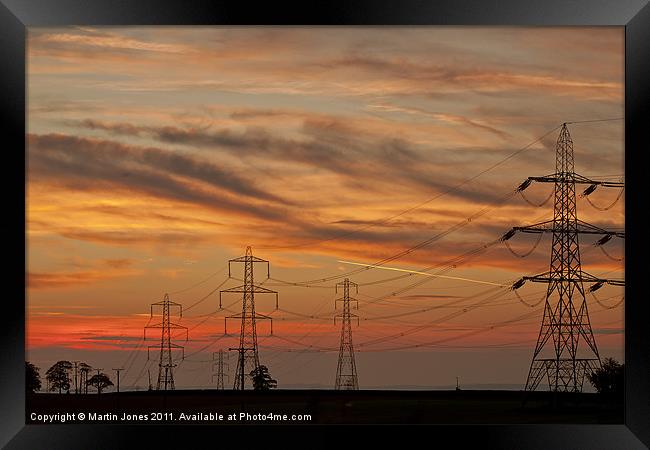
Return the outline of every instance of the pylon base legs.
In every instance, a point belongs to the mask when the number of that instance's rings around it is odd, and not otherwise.
[[[356,375],[338,375],[335,386],[335,390],[358,390],[358,384]]]
[[[544,378],[546,378],[550,391],[557,392],[582,392],[585,378],[595,370],[600,367],[600,360],[596,358],[584,359],[534,359],[530,368],[525,389],[526,392],[535,391]]]

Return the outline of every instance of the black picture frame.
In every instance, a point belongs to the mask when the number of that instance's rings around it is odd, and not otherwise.
[[[25,76],[26,26],[92,25],[418,25],[625,26],[625,79],[626,255],[625,362],[626,366],[625,421],[624,425],[489,425],[419,426],[410,428],[430,437],[428,443],[451,442],[456,447],[562,449],[576,448],[603,449],[635,449],[650,446],[650,349],[647,329],[648,303],[641,295],[643,265],[641,251],[645,247],[640,212],[645,205],[639,201],[643,182],[641,155],[649,146],[642,109],[648,104],[650,85],[650,7],[647,0],[556,0],[534,1],[509,0],[495,1],[467,0],[421,1],[416,0],[384,1],[333,1],[296,4],[234,2],[199,0],[141,0],[129,2],[122,0],[0,0],[0,109],[2,117],[5,196],[5,217],[1,224],[10,252],[4,254],[5,280],[12,289],[3,289],[3,312],[0,343],[3,364],[0,373],[0,445],[10,448],[131,448],[139,439],[151,446],[197,448],[187,442],[199,438],[216,446],[216,438],[228,438],[227,426],[195,426],[59,425],[25,425],[24,357],[25,353],[25,272],[20,264],[26,262],[25,241],[17,238],[25,233],[25,131],[26,105]],[[297,427],[265,426],[261,432],[248,433],[248,438],[271,439],[280,432],[287,435]],[[395,427],[363,427],[352,434],[387,432],[404,442],[415,443]],[[336,434],[328,432],[329,426],[307,426],[310,433],[336,441]]]

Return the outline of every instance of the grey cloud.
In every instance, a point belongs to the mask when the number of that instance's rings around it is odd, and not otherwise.
[[[85,336],[79,338],[82,340],[99,341],[120,341],[124,342],[133,341],[138,341],[142,340],[142,337],[128,336],[122,336],[100,335],[93,335],[89,336]]]
[[[624,334],[625,330],[622,328],[595,328],[592,330],[594,334],[601,334],[605,335],[620,334]]]
[[[116,135],[137,136],[141,135],[143,131],[143,128],[127,123],[108,123],[90,119],[86,119],[81,121],[66,121],[66,124],[73,126],[81,126],[88,129],[107,131]]]
[[[100,213],[116,216],[125,217],[141,220],[143,217],[156,219],[172,223],[193,223],[207,225],[224,225],[222,223],[215,221],[193,217],[189,217],[178,215],[175,216],[167,214],[163,214],[155,212],[145,211],[133,211],[132,209],[109,205],[92,205],[87,207],[87,208]]]
[[[387,183],[397,182],[422,188],[426,192],[449,192],[452,196],[478,202],[495,202],[505,190],[491,185],[488,189],[478,190],[469,185],[458,187],[458,167],[462,165],[464,170],[476,162],[477,156],[487,153],[510,153],[491,149],[440,150],[428,153],[427,159],[422,154],[425,150],[402,138],[371,135],[335,119],[305,119],[301,130],[305,138],[300,140],[281,138],[265,129],[257,127],[249,128],[242,132],[235,132],[229,129],[210,130],[206,128],[181,128],[173,126],[135,128],[128,124],[107,124],[83,121],[77,124],[82,127],[96,129],[101,128],[113,133],[123,129],[129,135],[145,133],[162,142],[199,148],[218,148],[241,158],[262,157],[302,164],[331,171],[341,176],[356,189],[375,191]],[[154,158],[160,163],[164,160],[167,171],[177,167],[191,166],[193,176],[206,181],[212,177],[210,171],[203,176],[200,168],[190,160],[175,158],[172,153],[161,154],[155,150]],[[446,177],[430,175],[443,164],[451,169]]]
[[[281,219],[286,213],[276,208],[257,206],[236,197],[243,196],[279,203],[286,203],[277,197],[255,187],[253,182],[203,160],[161,149],[136,147],[105,140],[94,140],[59,134],[30,135],[28,152],[30,176],[37,178],[48,177],[51,181],[64,183],[68,186],[79,189],[120,187],[183,201],[200,204],[207,207],[241,213],[269,219]],[[225,191],[231,195],[218,195],[195,187],[170,175],[173,174],[196,181],[200,181]]]
[[[60,229],[56,231],[62,236],[71,239],[109,244],[128,245],[142,243],[173,243],[177,245],[186,243],[197,244],[203,242],[207,239],[205,236],[189,233],[175,232],[162,232],[158,233],[154,232],[120,231],[90,231],[77,228],[73,229]]]

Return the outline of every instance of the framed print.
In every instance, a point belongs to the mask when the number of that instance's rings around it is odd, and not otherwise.
[[[297,430],[327,436],[332,425],[352,425],[391,430],[406,426],[459,444],[495,448],[643,448],[649,444],[648,340],[644,325],[647,307],[641,298],[641,192],[642,109],[647,102],[649,8],[645,0],[613,4],[598,1],[488,4],[481,2],[329,3],[296,8],[209,2],[2,1],[3,105],[9,209],[5,223],[11,250],[7,272],[11,289],[5,314],[2,443],[10,448],[121,448],[134,445],[138,437],[167,446],[249,431],[252,438],[274,438]]]

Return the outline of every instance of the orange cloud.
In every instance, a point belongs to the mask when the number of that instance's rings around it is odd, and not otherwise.
[[[29,289],[44,290],[51,289],[75,287],[123,277],[136,276],[142,272],[132,268],[133,260],[125,258],[118,259],[108,259],[85,263],[85,266],[91,268],[91,270],[80,270],[72,272],[37,272],[29,271],[26,275],[26,284]]]

